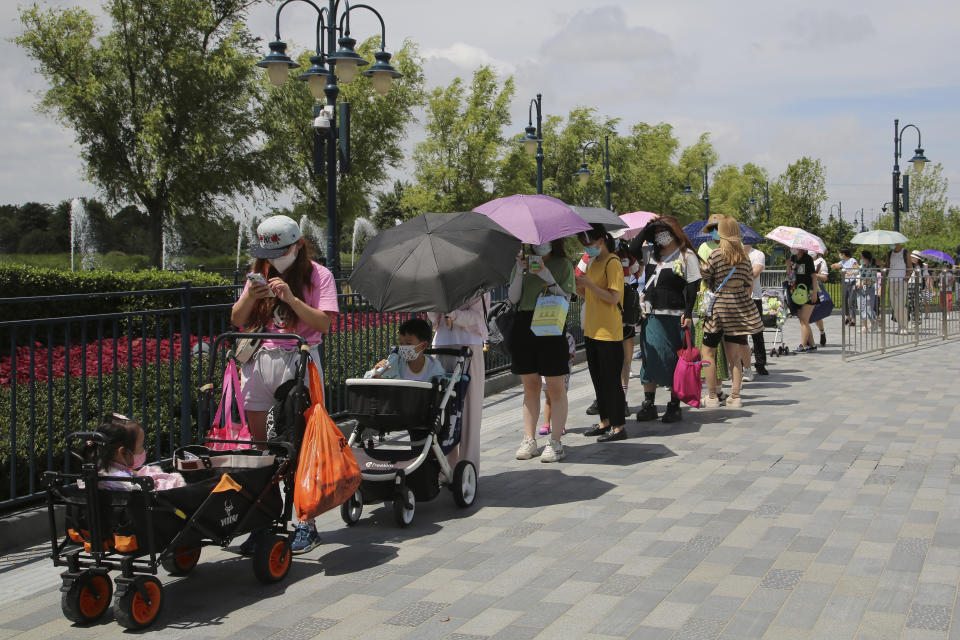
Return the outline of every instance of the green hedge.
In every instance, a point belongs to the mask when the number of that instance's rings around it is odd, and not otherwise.
[[[219,286],[226,284],[220,275],[198,271],[172,272],[156,270],[132,271],[68,271],[17,265],[0,265],[0,290],[5,298],[24,297],[177,288],[183,281],[190,281],[194,287]],[[0,315],[5,320],[126,312],[177,307],[181,304],[178,291],[167,295],[138,295],[30,304],[0,305]],[[191,295],[192,306],[233,302],[232,291],[197,293]]]

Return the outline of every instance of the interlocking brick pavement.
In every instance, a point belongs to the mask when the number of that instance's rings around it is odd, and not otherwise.
[[[409,638],[454,640],[556,638],[728,639],[771,638],[959,638],[957,587],[960,579],[960,390],[956,384],[960,343],[947,342],[916,351],[843,363],[835,346],[814,353],[770,359],[771,376],[745,384],[743,409],[684,410],[684,421],[669,425],[628,421],[629,441],[599,444],[581,435],[591,423],[583,411],[593,397],[585,367],[579,366],[571,379],[566,461],[550,465],[513,459],[519,441],[520,395],[516,388],[486,399],[482,442],[483,465],[478,506],[459,511],[446,491],[431,503],[418,504],[414,524],[406,530],[395,528],[390,509],[368,504],[359,525],[347,529],[335,512],[318,519],[325,545],[296,559],[286,582],[265,587],[254,580],[248,561],[228,551],[206,548],[194,574],[182,579],[162,575],[167,600],[160,621],[143,637],[205,639]],[[73,627],[59,614],[59,574],[37,548],[0,557],[0,638],[126,638],[110,612],[92,628]],[[643,398],[636,378],[627,397],[635,409]],[[788,322],[788,345],[798,342],[796,321]],[[839,338],[839,318],[829,324],[829,338]]]

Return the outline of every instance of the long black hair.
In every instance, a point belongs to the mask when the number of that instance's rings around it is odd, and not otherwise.
[[[585,231],[580,232],[577,236],[581,243],[586,246],[595,242],[599,239],[603,239],[607,249],[611,253],[616,253],[616,244],[614,239],[602,225],[593,222],[590,229]]]
[[[113,462],[119,449],[123,447],[132,453],[136,448],[138,432],[141,428],[138,423],[115,414],[108,414],[103,417],[101,424],[95,430],[106,438],[106,444],[99,444],[92,441],[87,441],[83,449],[82,456],[85,462],[94,462],[99,469],[103,469]]]

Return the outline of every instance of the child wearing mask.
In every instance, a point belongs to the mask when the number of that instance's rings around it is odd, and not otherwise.
[[[145,433],[139,424],[120,414],[114,413],[106,415],[96,431],[105,437],[107,443],[99,445],[91,441],[87,442],[83,452],[83,459],[88,462],[95,462],[99,475],[119,477],[152,477],[156,491],[184,486],[186,482],[179,473],[166,473],[156,466],[144,466],[146,455],[144,447]],[[130,482],[109,480],[97,483],[100,488],[125,491],[140,489],[140,485]],[[78,486],[83,487],[82,481],[78,481]]]
[[[410,318],[399,326],[398,345],[395,353],[391,353],[387,358],[377,363],[364,377],[369,378],[399,379],[430,382],[436,376],[444,377],[447,372],[437,359],[424,353],[428,346],[432,336],[432,330],[427,321],[421,318]]]

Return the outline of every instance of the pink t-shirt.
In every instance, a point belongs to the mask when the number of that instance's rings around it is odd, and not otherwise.
[[[331,272],[325,267],[311,261],[313,269],[309,285],[304,290],[303,301],[312,308],[331,313],[339,313],[337,290],[335,280]],[[273,333],[296,333],[303,337],[309,345],[313,346],[322,342],[322,333],[310,327],[304,322],[288,322],[286,327],[277,327],[272,318],[262,330]],[[296,348],[295,343],[287,340],[265,340],[262,348],[273,348],[292,349]],[[244,293],[251,284],[248,280],[244,287]]]

